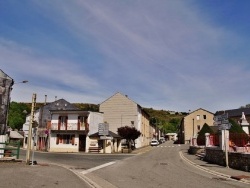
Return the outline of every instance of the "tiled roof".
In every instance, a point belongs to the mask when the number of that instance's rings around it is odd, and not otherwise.
[[[250,108],[238,108],[240,109],[235,109],[222,111],[218,111],[215,113],[215,117],[216,115],[220,115],[224,113],[228,113],[228,117],[231,117],[242,116],[242,113],[243,111],[246,116],[249,115],[250,115]]]

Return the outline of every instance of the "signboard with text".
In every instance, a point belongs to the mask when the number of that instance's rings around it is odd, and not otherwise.
[[[98,128],[98,134],[103,136],[107,136],[109,133],[109,124],[107,123],[99,123]]]
[[[230,124],[228,119],[228,115],[226,112],[225,114],[219,115],[218,115],[214,117],[215,125],[217,125],[219,130],[227,130],[231,128],[231,124]]]

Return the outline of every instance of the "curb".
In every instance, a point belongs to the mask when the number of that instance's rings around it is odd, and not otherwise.
[[[182,151],[179,151],[179,154],[181,158],[182,159],[189,164],[193,166],[198,169],[208,173],[219,177],[222,178],[228,179],[246,184],[249,184],[250,186],[250,181],[244,178],[246,178],[249,176],[243,176],[245,175],[239,176],[232,176],[217,172],[201,166],[193,162],[188,159],[183,155]]]

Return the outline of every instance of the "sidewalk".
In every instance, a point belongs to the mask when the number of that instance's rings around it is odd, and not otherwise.
[[[0,177],[1,187],[5,187],[14,188],[18,187],[23,188],[48,187],[54,187],[67,188],[71,187],[78,188],[88,188],[92,187],[87,184],[87,183],[83,181],[75,174],[69,170],[65,168],[58,166],[50,164],[46,164],[30,165],[26,165],[25,162],[20,162],[9,161],[1,159],[0,162]]]
[[[228,179],[228,178],[233,179],[244,182],[250,184],[250,172],[240,171],[242,170],[237,170],[223,166],[220,166],[216,164],[212,164],[207,162],[200,159],[196,155],[192,155],[187,152],[187,151],[184,150],[180,152],[180,156],[183,157],[181,158],[191,165],[195,167],[208,173],[213,174],[219,177],[223,178]]]

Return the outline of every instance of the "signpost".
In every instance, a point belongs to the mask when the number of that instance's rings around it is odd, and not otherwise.
[[[218,129],[222,131],[224,135],[224,145],[225,151],[226,163],[226,167],[229,168],[228,163],[228,138],[229,136],[228,131],[231,127],[232,126],[230,122],[229,124],[228,115],[228,113],[225,113],[221,115],[218,115],[214,117],[215,125],[218,125]]]
[[[109,133],[109,124],[107,123],[99,123],[98,128],[98,133],[99,135],[101,140],[104,140],[104,153],[106,153],[106,140],[110,139],[112,137],[108,137]]]
[[[109,133],[109,124],[107,123],[99,123],[98,128],[98,134],[103,136],[107,136]]]

